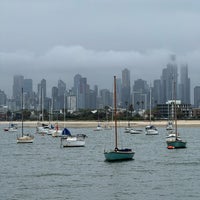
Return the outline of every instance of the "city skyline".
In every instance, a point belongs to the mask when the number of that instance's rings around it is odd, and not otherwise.
[[[54,111],[60,111],[66,108],[70,112],[72,112],[84,109],[103,109],[107,106],[112,106],[113,101],[112,96],[112,90],[98,88],[97,84],[93,89],[88,82],[86,77],[82,77],[79,73],[74,76],[74,84],[72,85],[70,90],[66,90],[66,83],[59,79],[57,86],[53,86],[51,90],[52,92],[49,98],[46,93],[47,83],[45,79],[42,79],[38,84],[37,91],[34,91],[32,87],[33,79],[28,79],[22,75],[15,75],[13,78],[13,99],[7,99],[5,93],[0,91],[1,94],[0,103],[2,109],[7,108],[15,111],[21,109],[21,98],[20,91],[23,86],[24,88],[24,96],[25,108],[40,111],[44,109]],[[122,70],[121,77],[117,77],[117,94],[118,98],[117,105],[121,108],[127,109],[131,106],[137,112],[146,110],[151,107],[149,106],[162,108],[163,106],[166,108],[167,103],[174,99],[176,92],[176,98],[184,109],[187,107],[187,116],[191,115],[191,107],[199,108],[200,103],[199,99],[200,99],[199,87],[195,87],[195,94],[194,105],[191,105],[191,100],[188,96],[190,93],[190,78],[188,75],[188,66],[186,65],[181,66],[180,73],[180,82],[177,81],[179,75],[177,66],[175,62],[175,56],[171,56],[171,61],[166,67],[162,69],[162,75],[160,80],[158,79],[153,81],[153,85],[148,84],[146,80],[138,79],[134,82],[133,89],[130,85],[130,71],[126,68]],[[167,114],[163,111],[159,113],[164,117]]]
[[[12,92],[17,92],[17,95],[19,95],[19,91],[15,91],[15,89],[14,89],[16,85],[15,77],[19,77],[23,78],[23,80],[31,82],[33,92],[37,92],[38,90],[38,86],[42,85],[40,84],[45,84],[44,89],[45,87],[45,97],[50,97],[51,99],[52,94],[52,90],[54,87],[58,87],[58,86],[61,82],[66,85],[64,90],[68,91],[72,90],[74,86],[74,78],[77,76],[84,78],[91,89],[94,90],[97,85],[99,90],[108,89],[111,93],[112,91],[113,87],[112,83],[109,87],[100,88],[98,84],[94,83],[94,85],[91,85],[88,80],[88,77],[85,77],[78,73],[79,74],[73,74],[75,75],[71,78],[73,79],[72,84],[67,87],[66,87],[67,85],[65,81],[61,79],[57,79],[55,85],[49,86],[48,82],[49,81],[44,78],[43,78],[36,83],[32,78],[28,77],[26,77],[22,74],[17,74],[12,77],[12,82],[11,95],[9,96],[6,91],[5,91],[0,88],[0,90],[4,91],[8,98],[11,99],[15,96],[17,96]],[[161,81],[163,76],[162,72],[166,70],[171,70],[167,68],[169,68],[173,67],[173,61],[167,64],[166,67],[161,70],[160,78],[158,79],[153,80],[149,82],[143,78],[139,78],[133,81],[131,76],[130,78],[131,70],[124,68],[121,72],[118,77],[116,78],[121,80],[122,82],[122,91],[126,92],[125,90],[129,91],[132,93],[134,90],[134,85],[136,82],[141,80],[146,82],[149,87],[156,87],[156,86],[154,82]],[[176,66],[177,70],[176,72],[171,71],[172,74],[175,73],[177,77],[177,87],[179,83],[180,84],[184,84],[183,83],[184,80],[181,80],[181,74],[182,70],[186,68],[185,76],[186,75],[188,76],[188,68],[187,64],[186,66],[177,67],[175,63],[175,68]],[[193,94],[191,94],[196,86],[192,89],[190,84],[189,82],[189,88],[187,88],[188,92],[187,96],[190,92],[190,98],[186,101],[193,103]],[[123,78],[124,80],[129,82],[125,83],[129,88],[125,89],[124,90],[123,86]],[[170,94],[167,95],[168,97],[169,100],[173,89],[171,91],[172,86],[170,86],[169,90]],[[169,79],[172,81],[173,74],[171,78],[170,78],[171,74],[166,81],[169,82]],[[171,85],[173,83],[171,82],[167,84]],[[124,77],[124,73],[126,74]],[[185,77],[189,78],[190,80],[190,77]],[[22,84],[23,83],[19,84],[22,85]],[[130,86],[127,85],[131,84],[130,85]],[[32,86],[35,85],[35,87]],[[23,86],[26,87],[28,86]]]
[[[176,55],[177,65],[187,64],[190,78],[191,78],[191,93],[194,87],[200,85],[198,75],[200,71],[199,67],[200,61],[200,52],[199,39],[200,27],[196,24],[200,18],[200,2],[194,0],[188,1],[184,0],[180,2],[179,0],[170,1],[166,1],[151,0],[147,1],[141,0],[116,1],[112,0],[108,1],[88,0],[82,2],[75,0],[64,1],[58,0],[25,1],[21,0],[12,1],[2,0],[0,3],[0,72],[0,88],[5,91],[11,96],[12,83],[12,79],[15,74],[22,74],[26,77],[34,80],[34,89],[39,81],[45,78],[49,88],[56,84],[59,79],[64,80],[68,86],[73,85],[73,76],[78,73],[87,78],[91,86],[97,84],[101,88],[111,87],[112,83],[112,78],[115,74],[118,78],[125,67],[131,71],[131,85],[133,85],[133,81],[141,78],[149,82],[160,78],[162,68],[169,62],[171,53]]]

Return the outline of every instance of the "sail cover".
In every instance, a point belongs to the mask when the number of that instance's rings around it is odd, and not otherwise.
[[[62,135],[71,135],[70,131],[66,128],[64,128],[62,132]]]

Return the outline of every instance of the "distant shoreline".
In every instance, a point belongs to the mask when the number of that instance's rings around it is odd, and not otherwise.
[[[57,123],[59,127],[80,128],[96,128],[98,123],[97,121],[68,121],[64,122],[60,121],[52,121],[50,124],[54,124],[53,125]],[[177,122],[178,126],[195,126],[200,127],[200,120],[178,120]],[[144,127],[149,124],[149,121],[130,121],[130,126],[133,127]],[[24,121],[24,127],[30,127],[32,128],[37,127],[38,123],[37,121]],[[151,124],[157,126],[161,127],[165,127],[167,125],[167,121],[161,120],[163,121],[158,120],[160,121],[152,121]],[[127,121],[118,121],[118,127],[126,127],[128,123]],[[0,122],[0,125],[4,126],[8,126],[9,122],[3,121],[4,122]],[[19,121],[15,121],[12,123],[18,124],[19,128],[21,126],[21,122]],[[39,122],[39,124],[43,123],[45,124],[49,124],[49,123],[49,121],[45,121],[43,122]],[[106,123],[105,120],[104,122],[100,122],[100,123],[103,127]],[[109,122],[110,127],[111,126],[114,125],[114,122]]]

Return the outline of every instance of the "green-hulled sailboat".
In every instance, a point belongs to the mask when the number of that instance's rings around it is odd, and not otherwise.
[[[123,149],[119,149],[118,146],[118,141],[117,124],[117,109],[116,92],[116,76],[114,76],[114,111],[115,127],[115,146],[114,150],[108,151],[104,151],[104,153],[106,161],[120,161],[129,160],[133,159],[134,153],[132,150],[132,149],[127,148]]]
[[[170,132],[170,133],[166,140],[167,145],[168,149],[182,148],[186,148],[186,144],[187,142],[182,140],[179,135],[177,129],[177,112],[176,97],[176,83],[174,80],[174,114],[175,128],[174,132]]]

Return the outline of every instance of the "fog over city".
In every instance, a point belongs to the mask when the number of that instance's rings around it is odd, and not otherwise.
[[[28,0],[16,0],[14,1],[0,0],[0,89],[5,91],[6,94],[12,95],[13,76],[21,74],[26,78],[33,78],[34,90],[42,78],[46,79],[49,92],[52,86],[56,86],[59,79],[63,80],[69,89],[73,84],[74,75],[78,73],[87,78],[88,83],[92,88],[96,83],[101,88],[112,88],[113,75],[120,77],[124,68],[130,69],[132,85],[134,80],[141,78],[149,82],[160,78],[162,71],[170,60],[170,55],[175,54],[178,67],[182,64],[188,64],[189,77],[191,78],[191,93],[193,90],[194,86],[200,85],[199,77],[200,69],[200,27],[198,23],[200,20],[200,2],[195,0],[114,0],[86,0],[82,1],[76,0]]]

